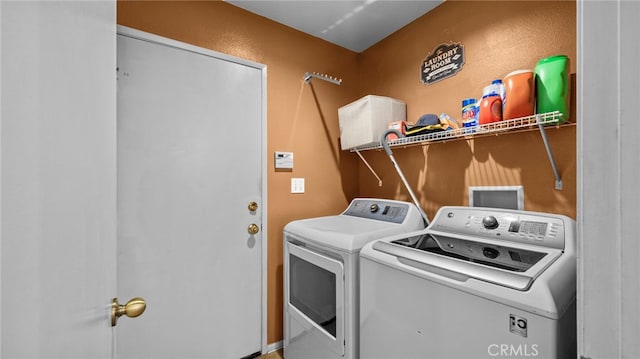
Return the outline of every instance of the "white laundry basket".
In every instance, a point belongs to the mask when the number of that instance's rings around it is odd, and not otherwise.
[[[379,141],[382,134],[388,127],[391,122],[406,120],[406,104],[399,100],[393,98],[373,95],[368,95],[338,109],[340,132],[341,148],[344,150],[350,149],[369,144]]]

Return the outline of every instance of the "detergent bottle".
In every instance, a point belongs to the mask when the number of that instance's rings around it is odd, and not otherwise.
[[[529,116],[534,114],[535,102],[535,89],[534,74],[532,70],[525,69],[523,70],[517,70],[510,73],[504,78],[504,82],[506,89],[506,95],[503,104],[503,118],[504,120]]]
[[[494,80],[493,80],[489,88],[490,88],[489,92],[493,92],[499,94],[504,105],[506,94],[506,89],[504,84],[502,80],[500,79],[496,79]]]
[[[483,95],[479,107],[479,124],[482,125],[495,122],[502,120],[502,101],[503,97],[502,93],[504,88],[501,81],[498,84],[495,79],[492,84],[484,88]]]
[[[535,68],[536,88],[536,113],[544,113],[558,111],[563,115],[561,122],[569,120],[570,96],[570,59],[565,55],[558,55],[539,60]]]

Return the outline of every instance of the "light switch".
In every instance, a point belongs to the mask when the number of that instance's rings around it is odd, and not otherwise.
[[[291,193],[304,193],[305,191],[305,182],[304,178],[291,178]]]

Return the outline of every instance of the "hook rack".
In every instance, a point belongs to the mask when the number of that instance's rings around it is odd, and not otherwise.
[[[307,84],[309,84],[312,78],[316,78],[333,83],[337,85],[341,85],[343,79],[339,79],[325,74],[321,74],[314,72],[306,72],[304,75],[304,79]]]

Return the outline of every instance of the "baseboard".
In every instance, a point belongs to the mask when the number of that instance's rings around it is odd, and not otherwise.
[[[267,353],[270,353],[278,350],[282,348],[283,346],[283,341],[279,341],[279,342],[272,343],[267,345]]]

